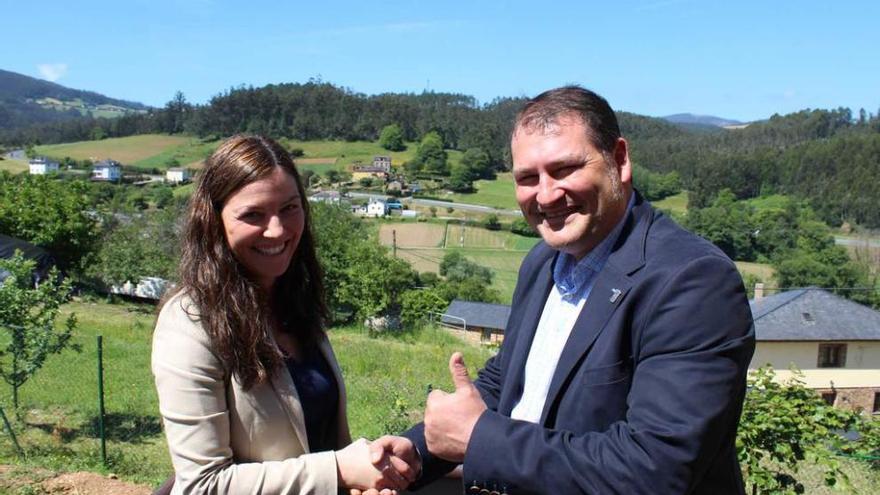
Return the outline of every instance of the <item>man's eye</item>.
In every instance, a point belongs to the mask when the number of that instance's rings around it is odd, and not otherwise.
[[[519,185],[527,185],[532,184],[536,182],[537,176],[535,175],[528,175],[524,176],[520,176],[515,178],[515,182]]]

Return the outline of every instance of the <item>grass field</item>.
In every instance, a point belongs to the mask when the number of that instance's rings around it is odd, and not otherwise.
[[[37,146],[35,150],[37,154],[44,155],[57,159],[68,157],[78,160],[90,159],[94,161],[110,158],[116,160],[125,165],[134,165],[139,162],[180,147],[189,145],[194,139],[190,137],[151,134],[131,136],[120,138],[112,138],[96,141],[88,141],[50,145]]]
[[[157,399],[149,366],[151,334],[154,322],[153,306],[96,302],[77,302],[66,305],[65,310],[77,313],[79,325],[74,342],[82,346],[82,352],[64,351],[63,355],[51,356],[44,368],[20,390],[23,422],[13,421],[18,439],[28,454],[24,459],[17,458],[11,441],[5,431],[0,437],[0,463],[63,471],[112,472],[129,481],[156,485],[171,473],[171,468],[158,414]],[[440,330],[428,330],[395,336],[370,338],[360,329],[343,328],[330,330],[330,337],[345,377],[349,400],[349,417],[352,435],[373,438],[385,433],[398,432],[420,419],[427,385],[451,390],[447,367],[448,356],[455,350],[462,350],[473,373],[490,356],[489,351],[469,345]],[[104,339],[104,371],[108,468],[101,466],[99,441],[96,432],[97,404],[96,337],[99,333]],[[0,392],[0,402],[7,414],[14,420],[9,389],[5,387]]]
[[[496,208],[518,210],[519,208],[514,195],[514,182],[511,173],[500,173],[494,181],[479,180],[474,183],[477,192],[468,194],[458,193],[448,196],[452,201],[462,203],[483,205]]]
[[[742,275],[751,274],[764,281],[766,287],[775,286],[775,270],[768,264],[740,261],[734,262]]]
[[[74,341],[82,346],[82,352],[66,351],[49,359],[44,367],[21,391],[23,422],[14,419],[8,388],[0,389],[0,402],[13,422],[18,439],[28,454],[25,458],[17,457],[7,433],[0,434],[0,464],[12,464],[22,480],[31,472],[46,469],[56,472],[83,471],[114,473],[124,480],[155,486],[171,473],[171,467],[161,429],[156,396],[149,367],[150,343],[155,311],[153,306],[80,301],[66,305],[64,311],[77,313],[80,323]],[[370,338],[360,329],[340,328],[330,330],[330,337],[345,377],[349,401],[348,413],[353,437],[374,438],[385,433],[398,432],[421,418],[427,385],[447,390],[452,389],[447,367],[448,356],[455,350],[462,350],[473,376],[491,352],[471,346],[440,330]],[[108,467],[101,466],[96,426],[97,410],[96,335],[103,335]],[[841,463],[858,494],[880,493],[880,475],[861,463],[841,458]],[[806,482],[806,493],[823,495],[841,492],[822,486],[822,475],[817,466],[805,464],[797,477]],[[43,493],[24,487],[13,493]]]
[[[678,215],[686,215],[687,212],[688,196],[687,190],[676,195],[665,198],[663,200],[651,202],[653,206],[660,209],[666,210]]]
[[[397,255],[409,262],[414,269],[420,272],[438,272],[443,257],[449,250],[457,250],[473,261],[492,270],[494,276],[492,287],[499,291],[503,303],[510,304],[520,264],[529,249],[537,242],[536,238],[524,237],[505,231],[490,231],[479,227],[463,226],[453,223],[448,224],[411,222],[413,223],[384,223],[379,226],[379,239],[382,244],[391,247],[392,231],[396,231],[398,248]]]
[[[29,168],[28,162],[25,160],[17,160],[6,158],[0,161],[0,171],[6,171],[11,173],[16,174],[24,172],[28,172]]]

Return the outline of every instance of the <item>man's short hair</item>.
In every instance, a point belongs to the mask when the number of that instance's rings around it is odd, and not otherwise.
[[[556,124],[562,116],[573,115],[581,119],[587,129],[589,139],[598,150],[605,153],[612,153],[621,135],[615,113],[605,99],[592,91],[575,85],[569,85],[544,92],[529,101],[517,115],[513,132],[515,133],[519,128],[531,128],[546,129]]]

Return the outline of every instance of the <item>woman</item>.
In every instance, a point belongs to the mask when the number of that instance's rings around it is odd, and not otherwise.
[[[315,252],[304,189],[288,153],[270,139],[254,136],[236,136],[223,143],[207,161],[190,203],[184,229],[179,289],[165,301],[159,315],[153,341],[152,363],[167,440],[176,474],[173,493],[331,494],[342,488],[401,488],[407,483],[395,469],[378,470],[370,463],[367,441],[350,442],[342,377],[323,328],[327,315],[320,269]]]

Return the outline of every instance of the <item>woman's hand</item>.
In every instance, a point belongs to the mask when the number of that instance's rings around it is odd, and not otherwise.
[[[337,463],[338,476],[340,485],[345,488],[361,490],[375,489],[386,495],[404,489],[409,484],[409,480],[396,469],[394,465],[403,462],[396,458],[394,463],[390,455],[380,455],[378,460],[373,460],[370,443],[362,438],[335,452]]]

